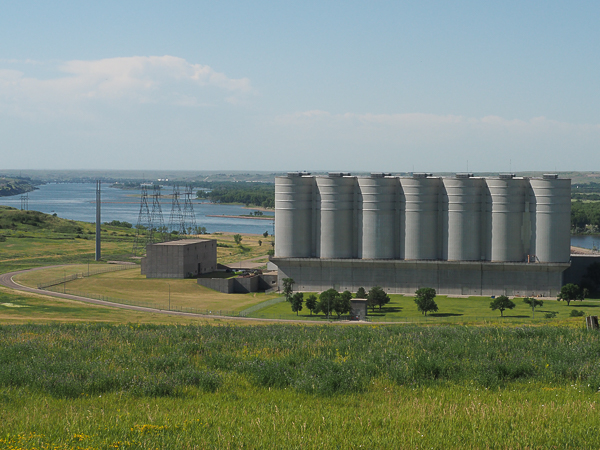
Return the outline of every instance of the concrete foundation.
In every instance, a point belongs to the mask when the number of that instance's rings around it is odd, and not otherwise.
[[[569,267],[570,263],[524,263],[506,262],[444,261],[372,260],[347,259],[292,258],[272,258],[272,262],[278,266],[280,285],[283,278],[289,277],[295,280],[295,291],[321,292],[333,287],[340,292],[346,290],[356,292],[360,286],[368,290],[374,286],[380,286],[388,293],[412,294],[421,287],[435,288],[437,293],[442,295],[513,296],[533,296],[556,297],[562,285],[564,271]]]
[[[183,240],[166,242],[148,245],[146,249],[146,257],[142,258],[141,263],[141,273],[148,278],[190,278],[198,276],[198,275],[215,271],[217,266],[217,251],[216,240],[212,239],[187,239]]]
[[[197,283],[205,287],[224,293],[240,293],[263,292],[278,286],[277,285],[277,275],[271,275],[266,274],[249,277],[237,278],[198,278]]]

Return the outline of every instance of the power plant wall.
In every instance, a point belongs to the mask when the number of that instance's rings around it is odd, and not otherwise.
[[[474,177],[469,174],[459,174],[450,178],[433,177],[429,174],[415,174],[411,177],[396,177],[380,173],[373,174],[369,177],[355,177],[345,173],[331,173],[327,176],[312,176],[308,174],[295,172],[275,179],[275,258],[359,259],[370,260],[426,260],[567,263],[570,257],[570,181],[550,174],[540,178],[520,178],[510,174],[489,178]]]

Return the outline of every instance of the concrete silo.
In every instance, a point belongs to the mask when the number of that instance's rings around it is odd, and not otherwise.
[[[396,213],[396,192],[399,185],[398,178],[382,173],[375,173],[368,177],[358,177],[359,199],[358,210],[359,214],[358,227],[358,258],[367,259],[393,259],[395,255]]]
[[[291,172],[287,176],[275,177],[275,212],[276,216],[275,227],[275,256],[284,258],[295,257],[312,257],[312,227],[313,191],[315,183],[315,178],[299,172]]]
[[[443,184],[446,190],[448,211],[447,216],[447,244],[446,259],[450,261],[475,261],[481,259],[482,187],[484,179],[472,177],[472,174],[457,174],[455,178],[443,178]]]
[[[405,226],[404,257],[408,260],[429,260],[438,259],[440,255],[438,221],[438,200],[441,183],[441,178],[422,173],[416,173],[410,178],[400,178],[405,200]]]
[[[335,172],[323,177],[316,177],[316,183],[320,198],[320,244],[319,248],[320,258],[352,258],[356,256],[355,245],[355,202],[356,178],[344,173]]]
[[[571,179],[560,179],[554,174],[544,174],[542,179],[531,179],[530,184],[533,192],[532,209],[535,219],[535,237],[534,248],[535,256],[539,262],[545,263],[568,262],[570,258],[570,223],[571,201]]]
[[[498,262],[519,262],[524,261],[525,257],[523,238],[523,218],[525,211],[525,195],[527,191],[527,180],[520,178],[515,178],[513,174],[502,174],[497,178],[490,178],[486,180],[492,200],[491,223],[491,261]]]

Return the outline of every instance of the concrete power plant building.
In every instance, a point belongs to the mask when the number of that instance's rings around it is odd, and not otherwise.
[[[306,173],[292,172],[275,180],[275,254],[272,260],[279,268],[279,280],[288,277],[294,278],[296,290],[321,291],[331,288],[355,292],[359,287],[381,286],[389,293],[412,293],[420,287],[434,287],[439,294],[556,296],[562,284],[562,274],[570,265],[570,235],[571,181],[550,173],[538,178],[523,178],[508,174],[487,178],[475,177],[470,173],[444,178],[418,172],[409,177],[399,177],[379,172],[359,178],[346,173],[331,173],[327,176],[312,176]]]

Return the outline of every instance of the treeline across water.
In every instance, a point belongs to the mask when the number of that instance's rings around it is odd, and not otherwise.
[[[584,232],[588,226],[592,228],[591,232],[600,230],[600,202],[590,202],[574,201],[571,206],[571,226],[574,232]]]
[[[255,183],[241,182],[239,183],[206,183],[206,186],[198,186],[204,189],[197,192],[197,198],[207,198],[216,203],[239,203],[247,205],[258,206],[266,208],[274,208],[275,204],[275,195],[274,184],[268,183]]]

